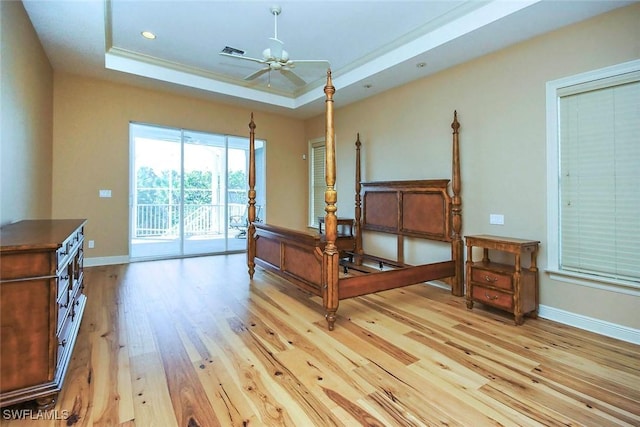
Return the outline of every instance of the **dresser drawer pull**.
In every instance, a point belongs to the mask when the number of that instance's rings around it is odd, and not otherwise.
[[[485,295],[486,299],[492,301],[492,300],[496,300],[500,297],[497,295],[492,296],[488,294],[485,291]]]
[[[497,281],[498,279],[498,278],[487,276],[489,275],[485,275],[484,278],[486,282],[492,283]]]
[[[59,341],[59,346],[65,347],[66,343],[67,343],[67,339],[66,338],[64,339],[60,342]]]

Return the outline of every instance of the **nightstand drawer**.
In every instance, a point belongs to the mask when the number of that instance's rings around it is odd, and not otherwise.
[[[513,290],[512,279],[512,275],[508,274],[501,274],[495,271],[476,267],[471,267],[471,280],[480,285],[484,285],[491,286],[511,291]]]
[[[492,289],[486,288],[482,286],[475,285],[473,287],[472,296],[475,301],[494,306],[511,311],[512,311],[514,306],[513,301],[513,294],[507,293]]]

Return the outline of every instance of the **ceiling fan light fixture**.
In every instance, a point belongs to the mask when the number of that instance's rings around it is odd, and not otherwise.
[[[284,53],[283,45],[284,43],[278,39],[274,37],[273,38],[269,38],[269,47],[268,49],[270,53],[270,58],[272,58],[276,60],[281,60]]]
[[[282,63],[286,63],[289,59],[289,55],[287,51],[283,50],[279,51],[281,53],[273,52],[271,48],[266,48],[268,49],[263,50],[262,54],[265,61],[274,61]]]

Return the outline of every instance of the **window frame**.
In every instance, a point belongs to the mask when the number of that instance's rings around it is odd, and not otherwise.
[[[308,221],[309,227],[317,228],[318,226],[317,216],[314,211],[315,190],[314,181],[315,172],[314,165],[315,165],[314,158],[314,148],[325,147],[325,160],[321,163],[325,164],[326,160],[326,141],[325,137],[320,137],[308,141],[308,150],[309,176],[308,183],[309,187],[308,214]],[[323,195],[326,185],[324,178],[322,182],[323,186]]]
[[[564,270],[560,269],[560,191],[559,172],[560,168],[559,145],[559,105],[560,93],[571,86],[581,85],[599,80],[608,79],[640,71],[640,59],[627,62],[551,81],[546,83],[547,164],[547,273],[555,280],[626,294],[640,296],[640,283],[632,281],[610,278]]]

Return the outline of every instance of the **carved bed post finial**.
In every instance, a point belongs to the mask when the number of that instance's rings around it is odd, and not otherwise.
[[[452,248],[452,257],[455,262],[456,275],[455,279],[455,283],[452,283],[452,293],[457,296],[464,296],[464,274],[463,251],[463,243],[461,235],[462,223],[461,207],[462,203],[461,196],[460,156],[459,151],[459,131],[460,125],[457,118],[457,111],[454,111],[454,117],[451,126],[453,133],[452,186],[453,197],[452,200],[452,237],[453,241]]]
[[[247,235],[247,261],[249,277],[252,279],[255,271],[255,262],[254,260],[256,252],[255,229],[254,222],[256,219],[256,211],[255,206],[256,202],[255,179],[255,132],[256,126],[253,119],[253,113],[251,113],[251,119],[249,125],[250,132],[249,145],[249,163],[248,184],[249,188],[248,193],[248,216],[247,220],[248,224]]]
[[[361,143],[359,133],[357,133],[357,139],[355,143],[356,149],[355,191],[355,252],[358,256],[363,254],[362,238],[361,229],[362,212],[361,205]],[[361,257],[356,257],[356,264],[360,265],[362,261]]]
[[[327,82],[324,88],[326,98],[325,105],[326,109],[325,142],[326,149],[325,172],[326,187],[325,192],[325,209],[326,243],[323,255],[324,259],[323,286],[323,303],[329,330],[333,330],[339,301],[338,286],[339,262],[339,252],[336,246],[337,234],[337,218],[336,213],[337,193],[335,189],[336,176],[335,141],[335,132],[333,118],[333,96],[335,92],[331,76],[331,69],[327,70]]]

